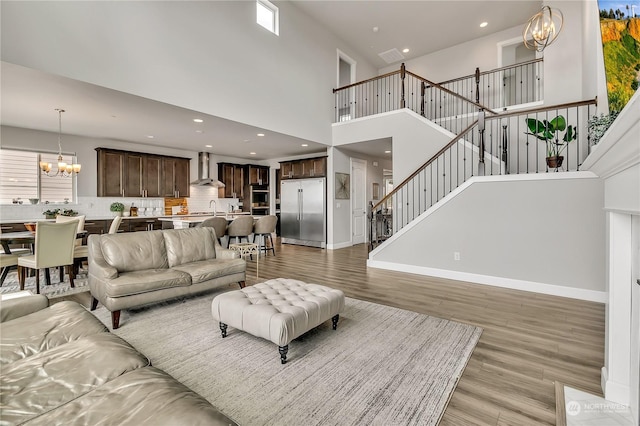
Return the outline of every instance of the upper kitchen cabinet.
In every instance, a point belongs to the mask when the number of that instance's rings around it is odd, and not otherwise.
[[[163,196],[177,198],[189,196],[190,180],[190,160],[183,158],[163,157],[162,161],[163,165],[164,178],[163,183]]]
[[[97,180],[98,182],[97,195],[105,197],[120,197],[124,196],[125,180],[125,152],[121,151],[114,151],[97,148],[98,155],[97,162]]]
[[[281,179],[311,178],[314,177],[326,177],[326,157],[317,157],[313,158],[289,161],[280,163],[280,175]]]
[[[269,172],[270,168],[268,166],[248,165],[248,180],[249,178],[248,185],[269,185]]]
[[[222,181],[226,186],[223,188],[219,188],[219,198],[244,198],[244,185],[246,165],[241,165],[229,163],[218,163],[218,179]]]
[[[129,197],[157,197],[162,196],[162,158],[158,156],[129,152],[125,154],[125,171],[126,175],[124,196]]]
[[[98,158],[98,187],[97,192],[98,196],[143,197],[160,197],[167,196],[174,197],[178,192],[181,196],[189,196],[189,158],[169,157],[135,152],[123,151],[104,148],[97,148]]]

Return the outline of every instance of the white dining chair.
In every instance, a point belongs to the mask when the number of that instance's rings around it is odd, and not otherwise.
[[[20,289],[24,290],[27,270],[32,269],[36,269],[36,292],[40,293],[40,286],[39,271],[43,269],[62,266],[66,268],[69,275],[71,287],[74,287],[74,273],[73,269],[75,240],[77,232],[77,223],[73,222],[59,223],[51,223],[42,221],[37,224],[35,238],[35,247],[33,255],[21,256],[18,259],[18,274]]]
[[[115,216],[111,223],[110,227],[108,231],[108,234],[114,234],[118,232],[120,225],[122,221],[122,217],[120,216]]]

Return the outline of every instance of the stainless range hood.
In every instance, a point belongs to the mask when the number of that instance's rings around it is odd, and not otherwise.
[[[224,183],[220,181],[209,177],[209,153],[205,152],[198,152],[198,179],[190,184],[197,185],[208,185],[213,186],[219,188],[225,187]]]

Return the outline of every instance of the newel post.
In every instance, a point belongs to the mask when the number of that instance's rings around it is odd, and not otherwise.
[[[476,68],[475,72],[476,92],[476,103],[479,103],[480,101],[480,73],[479,68]]]
[[[403,64],[402,62],[400,70],[401,80],[401,93],[400,108],[405,108],[405,82],[406,70],[404,62]]]

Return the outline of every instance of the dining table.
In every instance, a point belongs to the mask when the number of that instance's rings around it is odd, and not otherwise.
[[[34,251],[35,241],[35,232],[31,231],[19,231],[15,232],[6,232],[0,233],[0,243],[3,247],[4,253],[11,254],[11,244],[19,244],[30,245],[32,253]],[[8,267],[3,267],[0,273],[0,286],[3,284],[9,271],[14,267],[12,266],[6,266]],[[50,277],[49,270],[48,267],[45,271],[45,281],[48,286],[50,283]],[[87,231],[82,231],[77,233],[76,238],[86,239]]]

